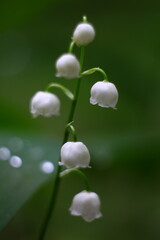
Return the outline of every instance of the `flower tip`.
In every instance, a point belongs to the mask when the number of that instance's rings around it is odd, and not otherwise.
[[[63,166],[64,165],[60,160],[58,163],[59,166]]]
[[[91,96],[90,101],[90,102],[92,105],[96,105],[97,103],[97,101],[93,98]]]

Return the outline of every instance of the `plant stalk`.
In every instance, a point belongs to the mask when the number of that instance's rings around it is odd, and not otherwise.
[[[59,175],[61,171],[62,166],[60,166],[57,162],[57,170],[55,178],[55,182],[54,182],[49,205],[45,218],[45,219],[41,228],[41,231],[38,240],[44,240],[49,223],[54,210],[57,198],[59,188],[60,184],[60,177]],[[73,101],[72,102],[69,115],[68,120],[66,125],[73,121],[75,111],[78,99],[80,87],[82,76],[80,76],[77,80],[77,84]],[[84,48],[82,45],[81,49],[80,58],[81,73],[82,71],[84,59]],[[65,128],[65,130],[62,145],[67,142],[67,141],[69,137],[69,132],[67,128]],[[60,160],[59,158],[59,160],[58,163]]]

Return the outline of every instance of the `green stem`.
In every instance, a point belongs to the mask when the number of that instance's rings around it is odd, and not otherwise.
[[[81,73],[82,75],[83,76],[92,74],[97,71],[101,73],[103,76],[105,81],[108,81],[108,79],[107,75],[104,70],[98,67],[97,68],[93,68],[85,71]]]
[[[68,52],[71,53],[73,52],[73,48],[75,44],[75,42],[73,40],[70,44]]]
[[[51,83],[47,86],[46,91],[49,92],[50,92],[51,88],[57,88],[61,90],[70,100],[73,100],[74,98],[74,96],[72,92],[68,89],[62,85],[57,83]]]
[[[68,130],[69,131],[70,130],[73,136],[73,141],[76,142],[77,142],[77,136],[76,131],[72,124],[74,122],[72,122],[68,124],[67,123],[66,127]]]
[[[55,178],[55,182],[54,182],[50,201],[49,206],[47,210],[46,216],[42,226],[39,238],[39,240],[44,240],[45,235],[54,209],[58,193],[60,183],[60,179],[59,174],[61,171],[62,166],[60,166],[57,162],[57,169]],[[74,98],[71,104],[70,112],[67,123],[66,125],[73,121],[75,111],[79,94],[80,86],[82,77],[81,77],[77,79],[77,85],[75,93]],[[81,67],[81,71],[82,71],[84,59],[84,47],[81,47],[80,63]],[[67,128],[66,127],[64,134],[62,145],[68,140],[69,136],[69,132]],[[59,158],[59,160],[58,163],[60,160]]]
[[[90,188],[87,177],[86,176],[82,171],[76,168],[69,168],[71,169],[67,169],[63,171],[60,173],[60,177],[63,178],[63,177],[69,175],[67,174],[75,173],[79,175],[83,180],[85,185],[85,189],[88,191],[90,191]]]

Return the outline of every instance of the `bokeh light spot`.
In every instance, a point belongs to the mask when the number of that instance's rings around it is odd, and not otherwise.
[[[53,172],[55,168],[53,163],[49,161],[46,161],[42,163],[41,166],[41,170],[45,173],[49,174]]]
[[[18,168],[22,166],[22,159],[20,157],[16,156],[12,156],[9,161],[10,165],[15,168]]]
[[[11,154],[9,149],[5,147],[1,147],[0,150],[0,160],[8,160],[10,158]]]

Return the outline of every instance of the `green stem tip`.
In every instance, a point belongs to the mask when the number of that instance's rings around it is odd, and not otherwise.
[[[85,23],[89,22],[87,20],[87,18],[84,14],[83,18],[83,22]]]

